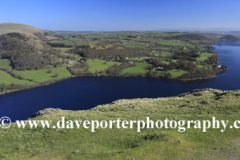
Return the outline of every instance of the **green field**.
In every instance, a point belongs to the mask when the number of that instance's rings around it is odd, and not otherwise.
[[[78,45],[84,45],[89,44],[89,41],[76,41],[74,42]]]
[[[202,65],[197,65],[197,68],[202,69],[206,67]]]
[[[4,68],[11,69],[13,68],[10,66],[11,62],[9,59],[0,59],[0,68]]]
[[[208,69],[209,66],[209,69],[212,69],[212,66],[210,65],[206,66],[202,65],[198,65],[196,66],[200,69]]]
[[[57,67],[59,68],[48,68],[36,70],[17,71],[14,71],[14,73],[15,73],[24,77],[24,78],[31,79],[32,79],[37,82],[42,82],[53,79],[60,79],[64,77],[68,77],[72,75],[71,74],[67,69],[66,67]],[[48,73],[46,72],[50,69],[52,70],[52,73]],[[56,78],[54,77],[55,73],[58,73],[58,77]]]
[[[179,40],[162,40],[157,42],[163,45],[172,46],[193,46],[190,44],[185,42],[183,43],[179,43],[178,44]]]
[[[172,78],[176,78],[181,76],[183,74],[189,72],[185,70],[180,70],[180,71],[176,69],[173,70],[168,71],[168,74],[169,72],[172,76]]]
[[[87,59],[87,62],[89,69],[88,69],[91,73],[95,73],[96,69],[98,71],[105,71],[105,70],[109,68],[107,67],[113,66],[115,64],[119,64],[117,65],[121,64],[120,62],[108,61],[103,60],[91,59]],[[103,63],[106,62],[106,64]]]
[[[66,51],[70,49],[70,48],[63,47],[65,48],[61,47],[52,47],[57,50],[61,50],[61,53],[66,53]]]
[[[202,53],[201,52],[200,57],[196,58],[197,61],[203,61],[209,58],[209,57],[213,55],[214,54],[208,53]]]
[[[145,69],[149,64],[145,63],[136,63],[135,62],[136,66],[127,68],[125,69],[123,69],[121,74],[129,73],[136,74],[144,74],[148,71]]]
[[[164,51],[162,51],[161,54],[163,56],[172,55],[172,53]]]
[[[128,43],[127,42],[126,47],[137,48],[146,48],[147,46],[148,45],[144,43],[140,44],[142,43]]]
[[[0,70],[0,84],[13,84],[11,83],[18,84],[34,84],[34,82],[32,82],[25,80],[20,80],[16,78],[12,77],[12,76],[5,72]]]
[[[74,45],[75,43],[69,40],[60,40],[62,41],[58,40],[53,40],[55,41],[50,41],[50,43],[61,43],[67,45]]]

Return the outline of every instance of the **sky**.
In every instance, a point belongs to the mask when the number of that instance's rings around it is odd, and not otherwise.
[[[60,30],[83,31],[153,31],[167,29],[222,29],[240,29],[240,0],[0,0],[0,23],[7,22],[12,22],[30,25],[40,29],[49,30]]]

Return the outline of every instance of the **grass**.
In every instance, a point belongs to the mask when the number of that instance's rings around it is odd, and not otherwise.
[[[71,111],[67,110],[53,111],[49,109],[53,114],[34,118],[34,120],[52,120],[52,124],[56,124],[57,121],[65,117],[67,121],[71,120],[73,121],[81,119],[84,120],[106,120],[106,121],[119,119],[124,120],[144,120],[146,124],[146,115],[148,114],[151,120],[155,121],[160,120],[164,121],[165,119],[178,121],[183,120],[212,120],[212,116],[219,120],[229,120],[228,125],[224,133],[218,129],[207,129],[207,132],[203,133],[202,128],[198,129],[194,129],[194,124],[188,129],[186,124],[182,126],[186,129],[185,132],[178,132],[178,128],[174,129],[156,129],[143,129],[139,133],[135,124],[132,129],[118,129],[115,123],[112,129],[96,129],[96,132],[91,132],[90,129],[84,129],[83,127],[71,129],[43,129],[39,127],[35,129],[26,128],[22,129],[17,128],[17,124],[13,122],[9,129],[0,129],[0,140],[1,144],[0,151],[0,159],[78,159],[85,160],[92,159],[96,160],[107,159],[123,160],[130,159],[134,159],[138,160],[145,159],[156,159],[160,160],[169,159],[239,159],[240,149],[239,141],[240,130],[227,128],[236,120],[239,120],[239,114],[240,110],[239,106],[240,102],[239,98],[240,90],[236,91],[222,92],[218,90],[207,90],[189,94],[184,94],[180,97],[174,97],[150,99],[145,98],[141,99],[121,100],[116,101],[110,104],[100,105],[93,109],[84,111]],[[183,143],[178,143],[179,139]]]
[[[24,77],[24,78],[31,79],[32,79],[37,82],[42,82],[53,79],[60,79],[64,77],[68,77],[72,75],[71,74],[67,69],[66,67],[57,67],[59,68],[48,68],[36,70],[17,71],[14,71],[14,73],[15,73]],[[55,73],[58,73],[58,77],[56,78],[54,77]],[[51,69],[52,71],[51,73],[47,73],[48,69],[49,70]]]
[[[180,70],[174,69],[175,70],[171,70],[167,72],[170,73],[174,79],[175,78],[182,76],[181,75],[188,72],[189,71],[184,70]]]
[[[174,46],[190,46],[190,44],[186,43],[177,43],[181,40],[164,40],[157,42],[163,45]]]
[[[117,65],[121,64],[120,62],[108,61],[103,60],[91,59],[87,59],[87,62],[89,69],[88,69],[91,73],[95,73],[96,69],[98,71],[105,71],[105,70],[109,68],[107,67],[113,66],[115,64],[119,64]],[[106,62],[106,64],[103,63]]]
[[[58,40],[52,40],[54,41],[50,41],[50,43],[61,43],[67,45],[74,45],[74,42],[73,42],[69,40],[60,40],[62,41]]]
[[[57,50],[61,50],[61,54],[62,52],[63,54],[67,52],[66,51],[70,49],[70,48],[63,47],[65,48],[59,47],[52,47]]]
[[[74,42],[78,45],[83,45],[92,44],[90,45],[98,43],[98,41],[76,41]]]
[[[3,68],[12,69],[11,65],[11,61],[8,59],[0,59],[0,68]]]
[[[197,61],[203,61],[207,59],[212,55],[214,54],[208,53],[202,53],[201,52],[200,57],[196,58]]]
[[[17,23],[1,23],[0,26],[0,35],[3,34],[14,32],[22,33],[28,35],[26,36],[38,37],[36,36],[32,33],[37,32],[43,33],[43,31],[31,26]]]
[[[172,55],[172,53],[164,51],[162,51],[161,54],[163,56]]]
[[[127,41],[126,47],[137,48],[145,48],[148,47],[146,46],[150,44],[147,43],[139,43],[133,42],[135,43],[130,42],[130,44],[127,40],[126,43]]]
[[[202,69],[206,67],[202,65],[197,65],[197,68]]]
[[[208,66],[209,66],[209,69],[212,69],[212,65],[210,65],[206,66],[202,65],[197,65],[197,68],[202,69],[208,69]]]
[[[0,84],[13,84],[11,83],[18,84],[35,84],[32,82],[30,82],[26,80],[20,80],[16,78],[13,77],[5,72],[0,70]]]
[[[130,67],[122,70],[122,74],[128,73],[137,74],[144,74],[148,71],[145,69],[149,64],[143,63],[134,63],[137,64],[133,67]]]

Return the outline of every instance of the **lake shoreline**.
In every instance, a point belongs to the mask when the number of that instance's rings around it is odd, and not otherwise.
[[[128,75],[118,76],[100,75],[94,75],[90,76],[82,75],[77,75],[56,80],[52,81],[53,82],[49,82],[46,84],[40,84],[32,86],[29,86],[25,88],[20,89],[12,90],[5,91],[0,93],[0,97],[2,95],[4,95],[13,93],[27,90],[35,88],[42,87],[54,84],[59,82],[65,80],[72,78],[81,77],[102,77],[119,78],[124,78],[141,77],[146,77],[155,79],[159,79],[171,81],[188,82],[200,80],[207,80],[216,78],[219,73],[227,71],[228,70],[226,70],[218,72],[215,76],[214,76],[202,78],[186,79],[170,78],[166,78],[159,76],[154,77],[148,76],[144,75],[146,74],[140,75]]]

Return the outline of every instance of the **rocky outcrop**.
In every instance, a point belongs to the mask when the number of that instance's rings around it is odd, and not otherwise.
[[[53,114],[53,111],[58,111],[62,109],[56,108],[57,109],[53,108],[49,108],[47,109],[41,110],[32,114],[30,117],[31,118],[33,118],[44,115],[49,115]]]

